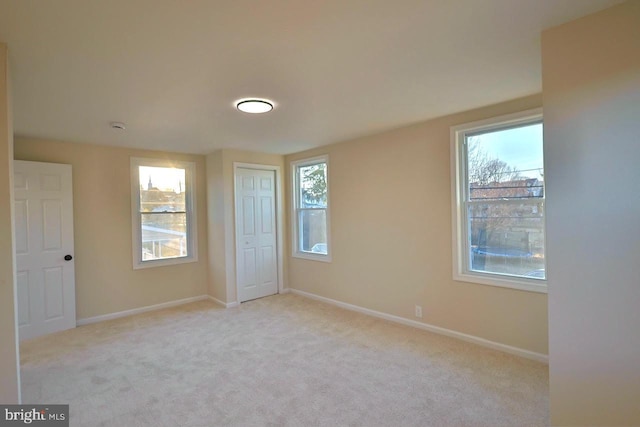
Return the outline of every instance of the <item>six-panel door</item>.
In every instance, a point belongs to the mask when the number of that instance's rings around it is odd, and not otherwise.
[[[17,273],[18,319],[20,340],[28,339],[50,333],[76,327],[73,230],[72,171],[70,165],[21,161],[14,161],[15,238]]]
[[[236,253],[238,292],[238,299],[241,302],[278,293],[275,194],[275,172],[262,170],[238,168],[236,172],[236,189],[235,193],[236,205]]]

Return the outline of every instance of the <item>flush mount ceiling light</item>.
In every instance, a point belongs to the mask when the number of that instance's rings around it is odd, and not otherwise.
[[[110,125],[111,128],[121,130],[125,130],[126,127],[124,123],[120,122],[111,122]]]
[[[272,101],[264,99],[250,98],[252,99],[242,99],[235,102],[236,108],[241,111],[247,113],[257,114],[264,113],[271,111],[274,107],[274,103]]]

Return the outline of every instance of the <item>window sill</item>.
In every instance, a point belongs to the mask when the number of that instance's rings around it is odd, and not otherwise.
[[[133,269],[136,270],[151,268],[167,266],[183,264],[197,262],[198,260],[197,256],[192,256],[188,257],[180,257],[172,258],[157,260],[151,260],[142,262],[138,262],[134,264]]]
[[[331,261],[331,256],[329,255],[311,253],[303,252],[295,252],[291,255],[295,258],[303,259],[307,260],[323,262],[330,263]]]
[[[505,279],[501,276],[478,274],[462,273],[454,274],[453,280],[461,282],[465,282],[498,287],[507,288],[531,292],[548,294],[547,280],[518,278],[506,276]]]

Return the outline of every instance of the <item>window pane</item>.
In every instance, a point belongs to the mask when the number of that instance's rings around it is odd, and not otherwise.
[[[469,255],[471,270],[483,272],[505,274],[543,279],[545,278],[544,223],[544,211],[542,202],[536,203],[520,203],[507,202],[493,204],[479,203],[468,206],[470,244]]]
[[[298,180],[300,188],[299,201],[301,208],[327,208],[327,191],[326,162],[311,165],[298,167]]]
[[[176,213],[174,214],[141,214],[142,234],[142,261],[188,256],[187,234],[186,217],[186,213]]]
[[[467,147],[467,173],[469,200],[527,199],[544,197],[544,184],[542,122],[529,125],[470,135],[466,137]]]
[[[139,166],[139,177],[141,186],[140,199],[141,212],[185,212],[185,169],[173,168],[157,167]]]
[[[323,254],[327,254],[326,210],[321,209],[309,210],[299,211],[299,237],[300,239],[299,246],[302,251]]]

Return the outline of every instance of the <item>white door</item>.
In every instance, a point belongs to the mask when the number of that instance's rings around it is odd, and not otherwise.
[[[278,293],[276,227],[275,190],[275,172],[264,170],[237,168],[235,179],[236,231],[236,265],[238,292],[238,298],[241,302]]]
[[[73,249],[72,165],[21,161],[14,161],[15,220],[19,336],[21,340],[76,327],[75,302],[75,289]]]

